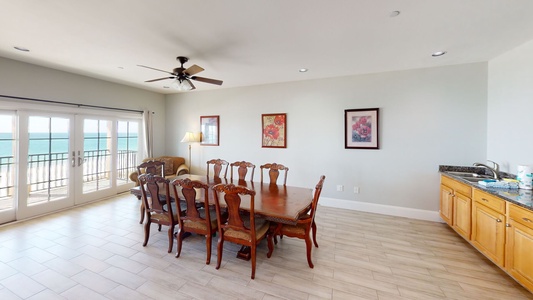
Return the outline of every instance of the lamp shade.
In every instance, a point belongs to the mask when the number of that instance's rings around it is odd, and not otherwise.
[[[200,142],[200,133],[186,132],[184,136],[181,141],[181,142],[188,143],[196,142]]]

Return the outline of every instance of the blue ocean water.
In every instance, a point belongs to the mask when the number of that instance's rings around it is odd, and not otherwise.
[[[64,133],[52,133],[52,139],[49,139],[48,133],[32,133],[30,135],[29,154],[47,154],[50,147],[52,153],[64,153],[68,151],[68,134]],[[99,138],[97,133],[85,133],[84,140],[84,151],[98,150],[98,144],[101,150],[107,148],[108,138],[101,134]],[[138,149],[138,136],[126,136],[121,133],[118,137],[118,151],[124,150],[137,151]],[[12,133],[0,133],[0,157],[9,156],[13,156],[13,148]]]

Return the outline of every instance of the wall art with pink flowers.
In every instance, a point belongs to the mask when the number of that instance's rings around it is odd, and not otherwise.
[[[378,136],[378,124],[379,108],[370,108],[368,109],[351,109],[345,110],[345,149],[379,149]]]
[[[285,113],[278,113],[276,114],[262,114],[262,148],[287,148],[287,117]]]

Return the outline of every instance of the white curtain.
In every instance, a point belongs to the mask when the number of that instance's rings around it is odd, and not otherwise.
[[[143,121],[144,137],[145,153],[145,157],[153,157],[153,112],[149,111],[150,110],[145,110],[143,113]]]

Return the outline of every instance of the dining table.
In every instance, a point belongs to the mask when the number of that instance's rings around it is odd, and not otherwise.
[[[184,174],[170,179],[170,181],[177,179],[188,179],[202,182],[210,187],[208,199],[211,205],[214,205],[214,191],[210,188],[221,183],[225,184],[234,183],[232,184],[246,187],[256,192],[254,206],[255,213],[263,217],[268,220],[280,223],[294,225],[300,216],[309,210],[313,197],[311,188],[307,188],[249,181],[239,180],[234,180],[217,177],[209,177],[204,175]],[[249,210],[250,206],[250,198],[242,198],[241,210]],[[129,189],[131,193],[140,199],[141,195],[140,186]],[[200,193],[197,197],[199,202],[205,201],[205,196]],[[171,190],[171,196],[173,202],[176,198],[176,196]],[[177,197],[183,199],[182,194]],[[164,193],[163,188],[160,193]],[[177,193],[180,194],[180,188]]]
[[[292,225],[296,224],[300,216],[306,213],[310,209],[313,198],[312,189],[307,188],[283,185],[265,182],[257,182],[241,180],[235,180],[218,177],[209,177],[204,175],[184,174],[168,179],[171,181],[177,179],[187,179],[199,181],[209,186],[208,193],[208,197],[210,205],[214,205],[215,200],[213,187],[218,184],[226,184],[233,183],[234,185],[243,186],[255,191],[254,204],[254,208],[255,214],[273,222]],[[241,209],[246,211],[250,209],[250,197],[242,197]],[[131,193],[141,200],[141,195],[140,186],[129,189]],[[244,259],[249,259],[249,254],[243,247],[237,256]],[[178,195],[175,195],[171,188],[171,200],[184,199],[178,187]],[[198,203],[205,201],[205,195],[202,195],[203,189],[197,196]],[[160,195],[165,198],[164,189],[160,189]]]

